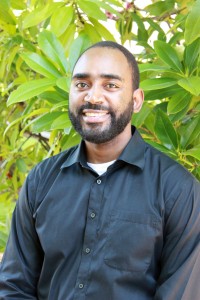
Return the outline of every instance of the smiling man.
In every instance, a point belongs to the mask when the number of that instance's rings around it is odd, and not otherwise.
[[[139,75],[137,63],[131,53],[119,44],[112,42],[100,42],[87,49],[80,57],[76,63],[73,71],[69,102],[69,116],[74,127],[83,139],[80,144],[40,163],[30,173],[21,191],[13,217],[10,236],[1,266],[0,287],[0,299],[81,300],[200,300],[199,272],[200,266],[200,185],[191,174],[176,162],[145,143],[135,127],[131,125],[132,114],[140,111],[144,97],[143,92],[139,87]]]

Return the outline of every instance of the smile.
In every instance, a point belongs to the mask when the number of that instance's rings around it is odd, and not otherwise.
[[[108,111],[88,110],[83,110],[83,120],[87,123],[100,123],[106,121],[109,116],[109,115]]]

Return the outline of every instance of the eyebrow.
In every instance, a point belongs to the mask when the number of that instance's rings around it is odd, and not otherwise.
[[[118,76],[120,75],[112,74],[102,74],[101,73],[100,78],[115,79],[120,80],[118,81],[123,81],[122,77]],[[92,76],[88,73],[77,73],[73,75],[72,80],[77,79],[86,79]]]

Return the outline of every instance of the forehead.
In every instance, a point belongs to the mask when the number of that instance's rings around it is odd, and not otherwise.
[[[102,47],[103,48],[98,47],[96,48],[92,48],[86,51],[79,59],[76,64],[74,69],[73,74],[78,73],[102,74],[103,73],[113,73],[117,75],[122,75],[131,73],[131,69],[126,58],[122,52],[117,49]]]

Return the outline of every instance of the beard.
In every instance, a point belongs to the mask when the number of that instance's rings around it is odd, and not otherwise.
[[[82,139],[92,143],[98,144],[105,143],[112,140],[122,132],[131,120],[133,111],[133,105],[131,100],[126,108],[118,117],[115,111],[109,109],[101,105],[94,104],[88,103],[81,106],[74,114],[69,108],[69,117],[74,128],[80,135]],[[82,117],[84,109],[101,110],[105,110],[109,112],[110,116],[110,122],[105,128],[100,124],[96,123],[90,124],[90,128],[84,128],[84,125],[82,125]]]

